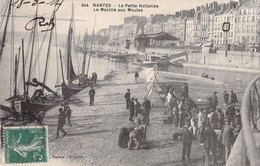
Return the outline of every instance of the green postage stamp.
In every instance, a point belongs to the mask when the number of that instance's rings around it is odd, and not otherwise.
[[[47,127],[39,126],[22,126],[18,127],[4,127],[4,142],[5,162],[6,164],[17,163],[34,163],[47,162],[48,158],[48,144]]]

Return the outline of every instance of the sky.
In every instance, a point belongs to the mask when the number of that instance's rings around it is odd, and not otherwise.
[[[148,17],[152,14],[173,14],[177,11],[184,9],[190,9],[194,8],[199,5],[204,5],[213,2],[213,0],[73,0],[74,6],[75,19],[77,19],[75,22],[75,29],[78,33],[82,34],[86,31],[91,34],[93,29],[95,15],[96,19],[95,31],[98,31],[99,29],[108,27],[110,25],[116,25],[123,24],[124,17],[136,15],[139,16],[144,16]],[[151,4],[158,5],[158,8],[144,8],[142,12],[110,12],[94,11],[93,3],[97,4],[101,3],[110,4],[112,8],[118,8],[119,4],[123,5],[128,4],[137,4],[135,5],[144,4]],[[16,16],[28,17],[27,18],[15,17],[15,31],[25,31],[25,25],[32,19],[34,15],[36,10],[36,6],[32,6],[33,0],[27,0],[32,2],[28,4],[24,4],[19,8],[17,8],[17,3],[14,14]],[[58,29],[58,33],[67,33],[69,25],[69,20],[72,14],[72,0],[64,0],[60,6],[56,13],[57,20],[56,27]],[[38,4],[38,15],[45,17],[47,21],[51,16],[54,6],[45,4],[54,0],[38,0],[46,2],[43,4]],[[218,0],[218,3],[225,3],[231,0]],[[1,10],[5,0],[1,0]],[[88,4],[88,7],[82,7],[82,4]],[[13,0],[19,2],[22,0]],[[65,21],[59,19],[68,19]],[[63,0],[56,0],[61,2]]]

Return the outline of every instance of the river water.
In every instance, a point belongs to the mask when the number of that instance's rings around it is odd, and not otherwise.
[[[207,73],[211,77],[218,81],[223,82],[223,85],[227,86],[231,89],[238,93],[243,93],[249,82],[259,74],[255,73],[235,72],[230,71],[212,70],[199,68],[183,67],[176,67],[171,65],[167,68],[161,70],[172,72],[193,75],[201,76],[203,73]],[[107,59],[91,56],[90,60],[89,73],[90,76],[92,72],[96,72],[98,75],[98,79],[102,80],[106,74],[113,70],[134,70],[136,69],[131,62],[117,62],[111,61]],[[0,86],[0,103],[7,103],[3,101],[10,96],[13,92],[13,90],[10,91],[10,82],[13,82],[10,77],[11,73],[10,68],[11,62],[10,47],[8,44],[5,49],[3,56],[0,61],[0,69],[1,73]],[[55,90],[55,84],[59,83],[60,85],[61,79],[60,61],[59,56],[56,56],[56,47],[53,47],[48,65],[48,71],[46,85]],[[42,83],[46,59],[46,55],[42,54],[39,58],[31,78],[36,77]],[[19,72],[18,81],[19,88],[19,92],[22,93],[22,85],[21,72]],[[76,66],[82,62],[82,54],[78,53],[74,56],[80,56],[78,62],[74,62],[74,66]],[[26,69],[27,73],[28,73],[29,57],[26,62]],[[79,68],[74,68],[78,74],[81,69]],[[21,63],[18,69],[21,70]],[[26,78],[28,78],[28,74],[26,73]],[[35,89],[31,88],[31,92]],[[62,51],[62,55],[65,53]],[[47,51],[45,49],[43,52]],[[18,48],[18,46],[15,47]]]

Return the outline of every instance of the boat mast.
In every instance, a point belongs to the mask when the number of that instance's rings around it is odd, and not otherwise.
[[[62,77],[63,83],[65,83],[64,75],[63,70],[62,57],[61,50],[59,48],[60,58],[61,67]]]
[[[35,28],[34,28],[32,32],[33,36],[31,51],[31,55],[30,60],[29,68],[28,81],[27,79],[28,83],[27,84],[26,95],[28,95],[29,87],[29,82],[31,77],[32,67],[32,63],[34,51],[35,36],[36,28]],[[38,8],[38,4],[37,6],[35,16],[34,18],[37,18]],[[35,27],[36,27],[37,21],[38,20],[35,20],[34,24],[35,22],[34,27]]]
[[[22,66],[23,64],[22,69],[23,69],[22,72],[23,84],[24,94],[24,98],[25,96],[26,89],[25,82],[25,64],[24,49],[24,39],[22,39]]]
[[[21,48],[19,46],[19,52],[17,57],[17,53],[15,57],[15,70],[14,73],[15,71],[14,80],[14,97],[18,96],[17,95],[17,83],[18,71],[19,67],[20,53]]]
[[[81,75],[84,76],[85,72],[86,59],[87,49],[87,34],[86,32],[84,36],[84,40],[83,43],[84,41],[83,45],[84,57],[83,56],[82,68]]]
[[[46,79],[48,71],[49,58],[51,53],[52,38],[53,29],[52,31],[51,29],[49,41],[47,54],[45,68],[44,76],[43,81],[44,86],[46,82]],[[51,20],[52,19],[55,19],[55,11],[54,9],[52,16]],[[42,87],[42,93],[44,91],[44,87]]]
[[[0,59],[2,56],[3,50],[6,38],[8,24],[11,11],[12,0],[10,0],[10,3],[9,4],[7,16],[5,25],[2,39],[1,43],[0,52]]]
[[[87,76],[89,71],[90,60],[92,49],[93,42],[94,38],[95,28],[96,20],[96,16],[95,14],[94,24],[92,36],[91,41],[90,51],[89,56],[87,70]]]

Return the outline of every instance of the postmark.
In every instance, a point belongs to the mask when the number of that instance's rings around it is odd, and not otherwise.
[[[18,127],[4,127],[4,155],[5,163],[7,164],[24,163],[38,163],[47,162],[48,160],[48,137],[47,132],[48,134],[47,126],[20,126]]]

